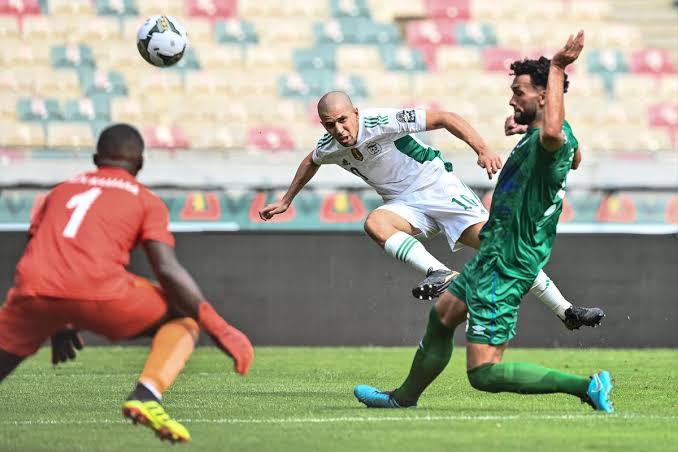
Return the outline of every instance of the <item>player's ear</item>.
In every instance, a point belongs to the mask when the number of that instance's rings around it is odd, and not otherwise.
[[[538,101],[540,106],[543,107],[544,107],[546,100],[546,90],[544,89],[539,89],[539,99]]]

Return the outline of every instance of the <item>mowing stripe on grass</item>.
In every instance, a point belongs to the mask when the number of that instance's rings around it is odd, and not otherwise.
[[[312,417],[292,418],[239,418],[203,419],[178,419],[181,423],[192,424],[289,424],[312,423],[318,424],[329,423],[382,422],[419,422],[442,421],[496,421],[553,420],[557,421],[568,420],[612,420],[616,419],[655,420],[678,420],[678,415],[657,415],[630,413],[624,413],[608,415],[597,413],[589,414],[541,415],[511,415],[507,416],[493,415],[460,415],[438,416],[356,416],[317,418]],[[75,420],[37,420],[0,421],[0,425],[7,426],[19,426],[28,425],[32,426],[47,425],[85,425],[108,424],[126,424],[130,422],[123,419]]]

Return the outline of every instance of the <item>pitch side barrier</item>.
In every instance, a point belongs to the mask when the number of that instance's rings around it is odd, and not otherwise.
[[[411,297],[411,286],[422,278],[417,272],[389,257],[362,232],[301,232],[211,231],[198,227],[202,232],[177,232],[177,255],[199,283],[207,297],[227,319],[247,332],[257,345],[339,346],[415,346],[420,341],[431,304]],[[678,347],[678,235],[672,234],[562,233],[557,238],[551,259],[545,270],[569,300],[580,305],[603,307],[607,315],[600,328],[569,332],[549,311],[529,294],[523,302],[515,345],[533,347]],[[11,285],[15,266],[27,241],[24,230],[0,232],[0,289],[4,293]],[[474,253],[468,248],[452,254],[443,238],[438,237],[425,244],[433,254],[453,268],[460,269]],[[141,251],[136,250],[132,257],[131,271],[153,277]],[[457,344],[464,343],[464,332],[461,326],[456,335]],[[99,338],[88,337],[89,344],[107,343]]]

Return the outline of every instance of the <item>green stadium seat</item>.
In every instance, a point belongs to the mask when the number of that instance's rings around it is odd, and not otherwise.
[[[67,121],[77,121],[110,120],[110,101],[108,95],[96,94],[91,97],[79,99],[72,99],[65,102],[64,107],[64,119]]]
[[[328,45],[323,45],[308,49],[295,49],[293,57],[295,69],[298,71],[313,70],[336,70],[336,46]]]
[[[586,61],[588,71],[592,73],[625,73],[629,71],[629,68],[621,51],[617,50],[607,50],[596,49],[588,51]]]
[[[222,20],[216,22],[214,26],[214,33],[217,42],[221,43],[240,44],[256,44],[258,39],[254,25],[251,22],[239,20]]]
[[[91,68],[82,68],[78,73],[81,87],[84,93],[89,96],[96,94],[104,94],[116,96],[128,96],[128,89],[124,79],[120,73],[115,71],[107,71],[95,70]]]
[[[62,120],[62,115],[57,99],[35,97],[31,98],[25,97],[27,98],[20,98],[17,103],[17,116],[22,121],[45,121]]]
[[[95,68],[95,61],[93,53],[89,46],[83,44],[76,45],[59,45],[51,48],[50,55],[51,66],[55,68]]]
[[[423,53],[419,50],[401,46],[384,45],[380,47],[380,51],[383,63],[387,70],[392,71],[425,71],[427,68]]]
[[[370,18],[370,11],[368,6],[366,0],[331,0],[330,8],[332,17],[363,17]]]
[[[134,0],[96,0],[96,10],[98,15],[113,16],[137,16],[139,13],[138,9]]]
[[[395,24],[387,23],[378,23],[364,17],[348,18],[344,17],[330,21],[315,24],[313,29],[315,38],[318,44],[337,44],[341,43],[350,44],[379,44],[400,43],[402,39],[399,29]]]
[[[479,47],[492,46],[497,46],[497,40],[492,26],[488,24],[470,23],[460,23],[455,26],[454,34],[457,45],[464,46],[475,46]]]
[[[188,47],[185,52],[183,57],[178,63],[173,66],[171,66],[170,70],[176,70],[184,72],[187,71],[195,71],[201,69],[201,65],[199,61],[198,56],[196,52],[192,47]]]

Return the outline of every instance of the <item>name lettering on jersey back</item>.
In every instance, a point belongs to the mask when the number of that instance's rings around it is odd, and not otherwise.
[[[127,191],[135,196],[139,194],[139,186],[135,184],[120,178],[104,177],[80,175],[69,180],[70,183],[77,183],[94,186],[110,188],[115,188]]]

